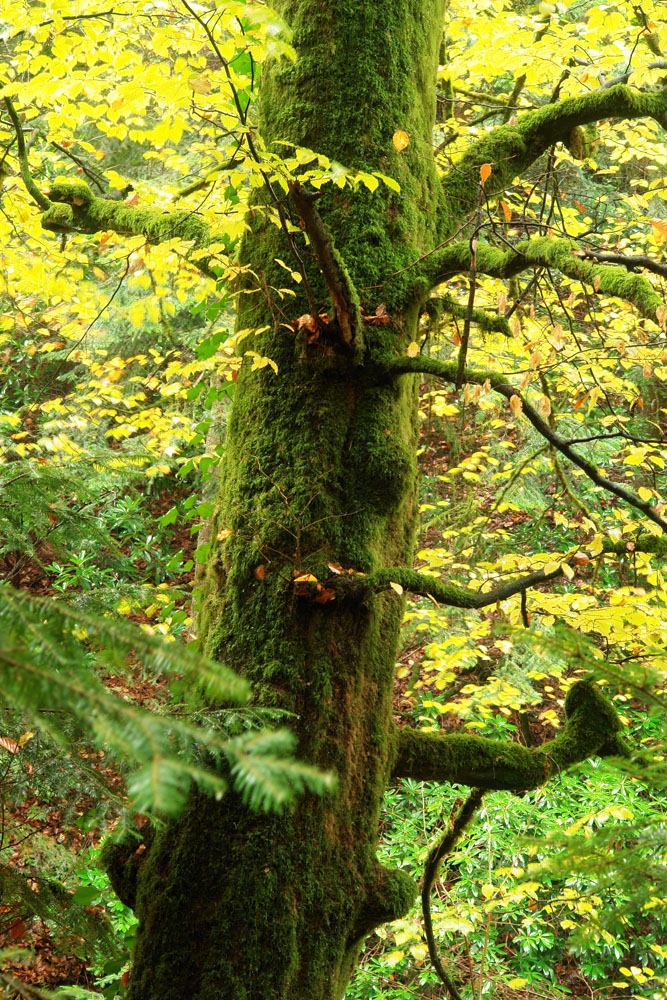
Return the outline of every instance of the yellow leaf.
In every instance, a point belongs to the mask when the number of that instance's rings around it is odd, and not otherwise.
[[[560,567],[567,579],[571,581],[574,576],[574,570],[567,563],[563,562]]]
[[[647,502],[651,499],[653,494],[651,490],[646,487],[640,487],[638,490],[638,494],[643,501]]]
[[[403,594],[403,587],[399,584],[395,582],[390,582],[390,586],[399,596]]]
[[[504,216],[507,223],[511,222],[512,214],[512,210],[502,199],[499,203]]]
[[[518,989],[523,987],[528,981],[524,978],[520,977],[516,977],[508,981],[507,985],[511,988],[515,988]]]
[[[480,168],[480,178],[482,185],[484,185],[492,173],[492,169],[491,164],[487,163],[483,163]]]
[[[204,76],[199,77],[194,77],[189,80],[188,83],[190,87],[195,93],[204,94],[210,93],[211,89],[211,82]]]
[[[404,130],[397,130],[392,137],[392,141],[397,151],[400,152],[404,150],[409,144],[409,136]]]
[[[123,598],[116,606],[116,610],[119,614],[124,615],[129,615],[132,609],[131,606],[127,600]]]
[[[515,418],[519,416],[523,408],[523,404],[522,400],[518,395],[514,394],[510,398],[509,402],[511,411]]]
[[[305,573],[295,577],[294,583],[302,583],[306,582],[313,583],[317,583],[317,577],[310,573]]]
[[[419,353],[419,347],[416,342],[412,341],[408,346],[406,353],[408,357],[415,358]]]
[[[660,243],[667,240],[667,221],[658,219],[652,219],[651,222],[653,235],[656,241]]]

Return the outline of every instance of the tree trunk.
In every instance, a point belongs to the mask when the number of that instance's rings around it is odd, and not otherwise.
[[[416,334],[419,307],[429,289],[404,268],[436,245],[441,205],[430,142],[435,112],[435,82],[444,0],[287,0],[278,6],[292,30],[298,60],[264,66],[261,88],[262,135],[270,150],[275,139],[308,147],[352,168],[381,172],[398,180],[401,191],[335,188],[317,203],[367,315],[385,303],[390,322],[363,324],[364,346],[337,338],[334,321],[310,344],[308,329],[294,333],[286,325],[312,310],[306,300],[280,299],[271,289],[285,284],[284,271],[273,258],[290,259],[285,235],[258,205],[241,259],[253,271],[239,305],[239,328],[268,328],[252,347],[275,360],[279,371],[241,369],[234,400],[197,630],[204,651],[252,680],[258,703],[292,711],[300,758],[337,775],[337,791],[324,797],[304,796],[289,814],[267,816],[250,812],[230,794],[221,802],[195,794],[181,819],[161,832],[146,853],[137,888],[138,939],[129,993],[131,1000],[271,1000],[326,1000],[343,996],[365,936],[377,925],[405,913],[417,890],[406,874],[381,868],[375,858],[379,809],[395,756],[391,714],[392,682],[404,601],[396,592],[334,597],[294,585],[294,577],[307,573],[326,579],[328,562],[365,575],[388,566],[411,566],[416,519],[417,376],[383,374],[382,361],[404,353]],[[299,245],[317,308],[334,313],[311,247]],[[397,153],[391,137],[398,128],[409,134],[409,148]]]

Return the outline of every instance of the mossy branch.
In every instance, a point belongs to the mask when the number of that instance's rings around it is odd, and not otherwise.
[[[445,200],[450,207],[451,217],[458,220],[475,210],[479,170],[482,164],[490,163],[493,172],[484,185],[487,197],[504,190],[516,176],[520,175],[554,143],[562,142],[568,145],[573,131],[583,125],[611,118],[629,119],[654,118],[663,128],[667,128],[667,92],[644,93],[623,84],[577,97],[563,100],[523,114],[516,124],[503,124],[471,145],[459,162],[442,177],[442,186]]]
[[[508,337],[513,336],[508,321],[504,316],[494,315],[483,310],[473,308],[471,314],[471,321],[487,332],[499,332]],[[456,318],[465,320],[467,312],[467,307],[455,302],[451,296],[446,295],[439,297],[428,299],[424,307],[423,311],[431,315],[439,308],[444,312]]]
[[[331,236],[315,206],[315,200],[319,195],[309,195],[299,182],[293,181],[289,183],[290,195],[306,229],[333,302],[341,338],[347,348],[357,351],[361,351],[363,339],[362,333],[363,325],[358,295],[343,261],[333,243]]]
[[[220,174],[233,169],[242,159],[236,157],[235,153],[229,160],[211,169],[202,177],[194,181],[175,192],[173,200],[177,201],[205,188],[211,184],[218,178]]]
[[[51,186],[47,210],[42,216],[42,226],[47,230],[57,232],[93,233],[110,230],[123,235],[142,235],[150,243],[156,244],[172,239],[180,239],[193,242],[195,248],[205,247],[211,240],[210,228],[204,220],[190,211],[164,212],[159,209],[138,208],[115,200],[96,197],[84,181],[59,178]],[[206,257],[193,262],[206,276],[215,277]]]
[[[482,243],[477,245],[476,262],[478,271],[493,277],[510,278],[532,267],[548,267],[556,269],[566,276],[592,286],[600,294],[615,296],[631,303],[641,315],[660,325],[658,314],[665,306],[665,302],[643,275],[619,266],[595,263],[588,259],[590,253],[581,249],[574,240],[537,237],[518,243],[513,249],[501,250]],[[470,243],[462,241],[441,249],[425,259],[423,268],[433,288],[457,274],[470,271]]]
[[[31,175],[23,130],[12,101],[9,97],[5,97],[4,102],[16,135],[18,157],[21,175],[25,186],[28,192],[39,207],[46,211],[50,208],[51,202],[37,186]]]
[[[542,436],[555,448],[586,474],[593,483],[623,500],[661,528],[663,532],[667,532],[667,522],[649,502],[641,500],[636,494],[602,475],[594,465],[578,453],[568,441],[552,429],[547,422],[514,386],[506,382],[503,376],[491,371],[482,371],[465,368],[464,382],[488,386],[509,400],[516,396],[520,402],[522,413]],[[430,375],[452,384],[456,384],[457,368],[456,362],[446,362],[431,358],[421,356],[414,358],[403,357],[391,360],[384,365],[382,370],[387,374],[421,373]]]
[[[565,700],[566,723],[561,733],[554,739],[537,748],[466,734],[433,735],[406,728],[396,731],[396,757],[392,772],[393,776],[422,781],[449,782],[482,789],[497,789],[524,791],[538,787],[570,766],[594,756],[627,756],[628,748],[621,735],[621,723],[614,708],[595,685],[585,680],[572,685]]]
[[[431,597],[441,605],[465,609],[478,609],[491,606],[542,584],[569,575],[565,567],[569,567],[574,571],[589,564],[600,554],[626,557],[636,552],[653,554],[662,559],[667,558],[667,536],[659,536],[644,532],[636,536],[618,540],[603,538],[601,553],[581,548],[569,553],[551,553],[551,562],[558,562],[558,566],[548,571],[541,569],[522,575],[489,590],[484,591],[445,582],[435,576],[403,567],[389,567],[370,574],[323,576],[318,580],[314,575],[311,581],[299,581],[300,596],[321,597],[322,588],[334,593],[338,598],[360,600],[369,594],[385,592],[395,585],[412,594]]]

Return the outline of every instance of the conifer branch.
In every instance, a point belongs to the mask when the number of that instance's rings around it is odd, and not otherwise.
[[[557,450],[585,473],[592,482],[630,505],[658,526],[663,532],[667,532],[667,522],[649,502],[641,500],[635,493],[603,476],[592,463],[575,451],[571,443],[552,429],[548,423],[514,386],[505,381],[502,375],[494,372],[466,369],[464,379],[466,383],[486,385],[510,401],[516,396],[521,405],[521,411],[538,432]],[[403,357],[390,360],[381,369],[387,374],[424,373],[453,384],[456,382],[457,368],[456,363],[421,356],[414,358]]]
[[[537,748],[529,748],[520,744],[460,733],[436,735],[403,728],[396,731],[396,757],[392,772],[393,776],[422,781],[451,782],[481,789],[524,791],[538,787],[570,766],[594,756],[627,756],[628,748],[621,734],[621,723],[614,708],[595,685],[587,681],[580,681],[571,686],[565,701],[566,725],[557,737]]]

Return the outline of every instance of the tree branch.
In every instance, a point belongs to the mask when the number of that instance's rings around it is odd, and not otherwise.
[[[59,178],[52,185],[46,210],[42,216],[43,229],[56,232],[74,232],[90,234],[110,230],[123,235],[143,235],[149,243],[155,244],[176,238],[194,242],[194,248],[205,247],[210,241],[210,227],[204,220],[190,211],[164,212],[159,209],[137,208],[115,200],[96,197],[84,181]],[[215,277],[206,257],[192,262],[207,276]]]
[[[598,293],[615,296],[632,303],[641,315],[662,326],[658,317],[665,306],[664,301],[643,275],[608,264],[598,264],[588,261],[589,252],[580,248],[574,240],[536,237],[530,240],[518,242],[513,249],[503,250],[481,243],[477,245],[476,261],[477,271],[493,277],[510,278],[532,267],[553,267],[569,278],[592,285]],[[427,258],[422,266],[432,288],[457,274],[470,270],[470,248],[467,242],[462,241],[440,249]],[[626,264],[625,260],[618,263]]]
[[[630,271],[637,271],[642,268],[667,278],[667,264],[661,263],[646,255],[629,256],[617,253],[586,248],[581,248],[580,253],[589,259],[604,263],[622,265]]]
[[[319,266],[332,298],[342,341],[349,349],[360,350],[362,345],[362,332],[363,326],[358,296],[344,263],[333,243],[332,238],[314,204],[316,197],[307,193],[298,181],[289,181],[290,195],[304,224],[317,258]]]
[[[360,598],[367,594],[385,592],[397,583],[405,592],[430,597],[442,605],[466,609],[478,609],[494,605],[542,584],[565,576],[564,564],[575,570],[595,559],[595,553],[580,548],[576,553],[551,553],[552,561],[558,561],[557,568],[547,571],[541,569],[522,575],[489,590],[482,591],[442,581],[439,577],[403,567],[388,567],[367,575],[348,576],[336,575],[321,582],[314,578],[311,583],[312,595],[317,596],[318,585],[332,591],[338,596],[344,598]],[[654,535],[644,532],[635,537],[617,541],[606,537],[602,541],[602,553],[608,555],[627,556],[634,552],[652,553],[661,558],[667,557],[667,537]],[[298,585],[304,590],[308,590],[308,585],[302,582]],[[481,582],[480,586],[488,584],[487,580]]]
[[[464,380],[469,383],[482,385],[486,384],[508,400],[515,396],[520,400],[523,414],[541,435],[555,448],[588,476],[594,483],[623,500],[661,528],[663,532],[667,532],[667,522],[649,502],[643,501],[629,490],[603,476],[592,463],[576,452],[568,441],[553,430],[537,411],[514,386],[506,382],[502,375],[494,372],[466,369]],[[421,373],[431,375],[452,384],[456,383],[457,367],[456,362],[444,362],[436,359],[421,356],[414,358],[405,357],[393,359],[385,364],[382,370],[388,374]]]
[[[513,336],[506,317],[492,314],[480,309],[473,308],[471,315],[471,321],[487,332],[499,332],[508,337]],[[456,318],[465,319],[468,308],[458,303],[449,295],[431,298],[426,301],[423,311],[432,315],[434,309],[440,306],[444,312]]]
[[[450,220],[458,220],[474,211],[480,165],[490,163],[494,170],[485,185],[487,196],[503,191],[517,175],[521,174],[551,146],[556,142],[569,143],[572,132],[579,126],[610,118],[634,119],[652,117],[663,127],[667,127],[667,92],[643,93],[622,84],[578,97],[566,99],[523,114],[516,125],[503,124],[472,144],[458,163],[442,177],[442,186],[445,199],[450,209]]]
[[[48,210],[52,204],[49,200],[37,186],[31,175],[23,130],[19,119],[12,102],[9,97],[5,97],[4,101],[13,127],[16,135],[18,157],[21,174],[26,189],[38,206],[44,210]]]
[[[441,862],[453,849],[467,827],[472,821],[483,800],[483,789],[474,788],[459,809],[455,808],[444,834],[430,851],[425,864],[421,896],[425,935],[432,964],[439,977],[444,984],[451,1000],[461,1000],[460,994],[443,965],[438,952],[433,931],[430,902],[433,885],[437,876]]]
[[[628,755],[628,748],[621,735],[621,724],[614,708],[594,684],[581,680],[570,688],[565,701],[566,724],[561,733],[554,739],[537,748],[528,748],[516,743],[507,743],[483,737],[465,734],[434,735],[405,728],[396,731],[396,756],[391,775],[422,781],[449,782],[484,789],[499,789],[522,791],[538,787],[550,778],[570,766],[594,756]]]

